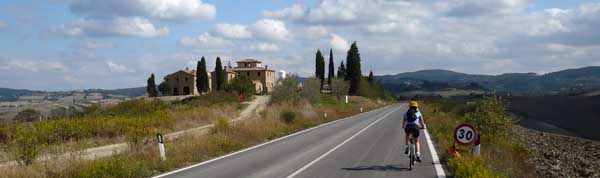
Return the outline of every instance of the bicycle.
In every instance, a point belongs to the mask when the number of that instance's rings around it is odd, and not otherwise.
[[[416,155],[416,139],[418,138],[413,137],[413,134],[408,134],[409,142],[409,151],[408,155],[409,159],[409,170],[412,170],[415,165],[416,160],[417,162]],[[425,128],[421,127],[420,126],[420,130],[422,130]]]
[[[416,143],[414,136],[413,138],[413,134],[410,134],[408,135],[409,139],[409,155],[408,153],[409,161],[409,170],[412,170],[413,166],[414,167],[416,160]]]

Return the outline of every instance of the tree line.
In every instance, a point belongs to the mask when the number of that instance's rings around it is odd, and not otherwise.
[[[330,48],[329,57],[329,61],[327,83],[330,90],[338,90],[332,85],[336,85],[333,79],[343,79],[344,82],[348,83],[349,87],[346,94],[355,96],[359,95],[369,97],[388,97],[389,93],[384,92],[383,87],[380,81],[376,81],[372,70],[370,71],[368,76],[366,77],[362,75],[361,66],[361,59],[356,40],[351,46],[347,53],[346,60],[341,62],[336,73],[334,67],[333,52]],[[324,89],[325,75],[325,63],[324,58],[319,48],[316,53],[315,64],[315,77],[320,81],[321,89]]]

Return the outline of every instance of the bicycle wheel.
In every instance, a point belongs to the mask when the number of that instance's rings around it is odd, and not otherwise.
[[[414,143],[411,141],[409,148],[409,170],[413,170],[411,169],[413,168],[415,164],[414,165],[415,159],[415,150]]]
[[[413,166],[414,157],[415,156],[411,155],[409,157],[409,170],[412,170]]]

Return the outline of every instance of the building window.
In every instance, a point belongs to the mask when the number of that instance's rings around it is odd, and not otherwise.
[[[184,81],[187,82],[188,80],[187,76],[185,79],[184,77]]]
[[[247,76],[250,76],[250,72],[247,72]]]
[[[261,75],[261,73],[259,71],[258,74],[259,78]]]

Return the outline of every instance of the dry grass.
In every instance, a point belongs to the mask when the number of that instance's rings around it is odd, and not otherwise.
[[[0,168],[3,173],[0,177],[52,178],[57,177],[146,177],[222,155],[270,140],[323,123],[358,113],[359,110],[336,106],[329,106],[313,107],[308,101],[298,103],[283,103],[271,104],[263,113],[263,117],[251,119],[241,122],[223,124],[223,119],[219,119],[213,122],[218,123],[219,128],[207,135],[197,136],[184,136],[168,143],[167,148],[167,161],[160,161],[156,152],[157,148],[156,144],[145,144],[135,150],[131,150],[108,159],[89,161],[79,159],[59,160],[42,163],[35,163],[29,166],[20,166]],[[383,106],[370,101],[364,101],[359,104],[353,104],[348,108],[356,108],[362,105],[365,111]],[[282,112],[291,112],[298,113],[293,122],[286,122],[281,118]],[[328,112],[328,118],[323,117],[322,112]]]

